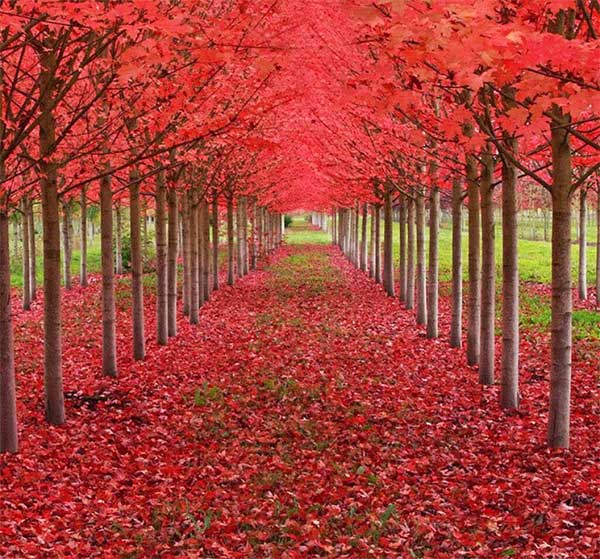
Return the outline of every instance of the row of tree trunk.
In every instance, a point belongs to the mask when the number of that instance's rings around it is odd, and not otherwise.
[[[397,286],[399,299],[407,309],[415,309],[417,323],[426,327],[427,338],[438,338],[440,190],[434,187],[428,191],[429,230],[428,261],[426,261],[426,194],[423,188],[399,188],[390,181],[384,184],[380,204],[356,204],[352,207],[334,209],[332,239],[352,263],[380,283],[388,295],[394,296]],[[451,195],[452,216],[452,313],[449,340],[452,347],[461,347],[463,342],[463,289],[462,236],[463,202],[466,194],[468,205],[468,281],[466,331],[466,356],[469,365],[478,366],[479,382],[484,385],[496,384],[496,279],[495,224],[493,194],[494,158],[485,152],[478,162],[472,155],[466,158],[466,193],[459,179],[455,179]],[[552,338],[553,358],[550,386],[550,413],[547,442],[553,447],[567,447],[569,443],[571,320],[570,210],[572,197],[569,193],[556,197],[553,218],[553,317]],[[503,255],[502,284],[500,405],[507,410],[519,407],[519,280],[518,259],[517,170],[509,161],[502,161],[502,215]],[[397,210],[400,231],[398,277],[400,281],[395,285],[393,241],[394,206]],[[585,232],[581,230],[579,284],[581,298],[587,295],[587,286],[581,284],[586,271]],[[580,223],[586,223],[584,195],[580,207]],[[597,293],[600,293],[600,255],[597,259]],[[514,139],[506,138],[514,151],[517,147]],[[557,160],[567,166],[563,154],[557,154]],[[557,188],[557,192],[568,192],[567,188]],[[600,249],[600,228],[597,240]],[[370,214],[370,234],[367,218]],[[380,234],[383,220],[383,240]],[[557,164],[556,174],[562,170]]]
[[[180,294],[183,301],[182,310],[192,324],[200,322],[199,310],[219,286],[219,253],[220,245],[219,198],[215,192],[210,199],[208,193],[193,189],[179,193],[173,188],[168,188],[165,173],[158,173],[155,188],[156,297],[156,340],[159,345],[167,345],[169,337],[177,336],[177,311]],[[62,205],[62,244],[58,197],[51,184],[46,190],[42,206],[42,219],[44,235],[44,280],[45,386],[46,418],[52,425],[65,422],[64,399],[62,384],[60,292],[61,276],[61,243],[63,264],[62,273],[66,287],[70,287],[73,237],[72,202]],[[257,267],[259,260],[274,251],[282,242],[284,230],[282,215],[257,204],[254,198],[225,196],[227,205],[227,277],[230,285]],[[0,452],[17,452],[18,448],[11,299],[9,236],[9,210],[4,200],[0,200],[0,328]],[[123,226],[120,202],[114,205],[111,178],[108,174],[100,182],[102,306],[102,369],[105,376],[116,377],[118,373],[116,337],[115,273],[122,271],[122,263],[113,252],[114,240],[122,238]],[[143,274],[143,239],[146,235],[138,172],[134,168],[130,175],[129,198],[129,223],[131,262],[132,319],[133,323],[132,352],[136,360],[144,359],[146,351]],[[23,269],[24,273],[23,306],[28,310],[36,293],[35,272],[35,238],[31,200],[24,198],[19,207],[23,221]],[[80,200],[81,286],[88,285],[87,246],[88,208],[86,194],[82,192]],[[182,264],[182,282],[179,281],[179,260]]]

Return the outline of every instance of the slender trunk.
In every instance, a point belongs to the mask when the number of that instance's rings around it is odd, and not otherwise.
[[[0,197],[0,350],[0,454],[5,452],[16,453],[18,449],[18,440],[14,356],[13,328],[12,319],[10,269],[9,220],[7,209],[7,203],[4,193]],[[4,175],[3,169],[0,169],[0,176]]]
[[[235,265],[234,226],[234,216],[233,199],[231,195],[227,199],[227,233],[228,255],[228,285],[232,286],[234,283],[235,273],[234,269]]]
[[[135,360],[142,360],[145,356],[144,308],[143,275],[143,260],[141,230],[141,214],[139,172],[135,169],[131,171],[129,192],[130,198],[130,252],[132,280],[131,284],[132,294],[132,332],[133,356]]]
[[[205,264],[206,248],[204,244],[204,237],[203,233],[205,225],[204,221],[206,217],[203,210],[203,195],[200,195],[197,206],[197,226],[198,230],[197,234],[198,256],[198,305],[200,309],[206,300],[205,295],[205,287],[204,283],[205,275]]]
[[[148,256],[147,252],[148,246],[148,226],[147,205],[145,200],[143,200],[141,209],[142,213],[141,220],[142,218],[142,229],[143,233],[142,244],[142,252],[143,266],[147,262]]]
[[[183,264],[183,311],[184,315],[189,317],[191,302],[191,284],[192,280],[191,259],[190,224],[190,218],[189,197],[186,190],[181,197],[181,204],[182,212],[181,216],[182,226]]]
[[[80,230],[81,239],[80,260],[80,285],[83,287],[87,287],[88,283],[87,258],[87,229],[88,225],[87,206],[87,190],[85,186],[82,190],[80,198],[80,211],[81,215]]]
[[[243,274],[243,253],[242,230],[243,229],[242,222],[242,203],[240,198],[237,203],[236,212],[236,222],[235,226],[236,238],[235,246],[236,254],[236,275],[239,279]]]
[[[416,202],[416,223],[417,245],[417,315],[416,319],[418,324],[423,325],[427,324],[427,308],[426,285],[425,239],[425,204],[423,190],[419,189],[417,193]]]
[[[168,209],[168,271],[167,275],[168,285],[168,304],[167,308],[168,336],[173,337],[177,335],[177,309],[178,287],[178,270],[177,266],[178,248],[178,230],[179,232],[177,193],[174,188],[170,188],[167,195]]]
[[[123,235],[122,230],[122,210],[120,202],[117,202],[115,209],[116,226],[115,247],[115,270],[117,275],[122,275],[123,273],[122,239]]]
[[[427,299],[428,308],[427,313],[427,337],[431,339],[438,337],[438,310],[439,288],[439,236],[440,192],[438,186],[432,186],[430,196],[430,218],[429,257],[428,280],[427,286],[428,290]]]
[[[560,109],[554,108],[554,121],[551,129],[552,167],[552,299],[551,342],[552,364],[550,379],[550,400],[548,434],[548,445],[553,448],[569,448],[571,374],[572,334],[571,251],[571,194],[572,182],[571,153],[568,128],[570,118],[562,113]]]
[[[386,293],[390,296],[394,296],[394,292],[393,239],[392,190],[392,186],[388,181],[385,186],[384,197],[384,236],[383,259],[383,283]]]
[[[405,195],[401,193],[400,200],[400,217],[399,225],[400,243],[399,266],[399,299],[402,303],[406,301],[407,285],[407,270],[406,237],[407,203],[407,199]]]
[[[462,347],[462,288],[463,284],[462,275],[462,192],[461,181],[457,178],[453,179],[452,198],[452,315],[451,322],[450,343],[451,347],[458,348]]]
[[[72,289],[73,286],[71,282],[71,206],[69,202],[63,202],[63,225],[62,229],[63,243],[63,265],[64,283],[66,289]]]
[[[44,48],[40,58],[41,69],[39,81],[39,103],[40,107],[39,126],[39,164],[41,180],[43,237],[44,272],[44,371],[46,408],[45,413],[47,422],[57,425],[63,424],[65,420],[62,372],[61,307],[60,234],[59,219],[59,206],[57,182],[57,164],[52,158],[55,141],[55,120],[53,112],[54,100],[54,75],[57,66],[55,50],[51,48]]]
[[[212,260],[213,286],[213,290],[218,290],[219,286],[219,278],[218,274],[219,270],[219,263],[218,259],[219,253],[219,226],[218,203],[218,198],[216,192],[213,193],[212,206]]]
[[[331,232],[332,236],[332,244],[334,247],[337,243],[337,210],[334,209],[332,213],[332,228]]]
[[[372,204],[370,207],[371,208],[370,215],[371,213],[370,226],[370,239],[368,253],[369,267],[369,277],[374,279],[375,275],[375,208]]]
[[[210,296],[210,285],[211,283],[210,268],[211,255],[210,250],[210,219],[208,202],[204,196],[201,202],[202,224],[202,230],[200,233],[202,236],[203,254],[203,276],[202,280],[203,292],[203,297],[204,301],[208,301]]]
[[[357,201],[353,209],[354,221],[354,232],[353,255],[353,259],[354,265],[358,268],[360,265],[360,229],[359,216],[360,212],[359,207],[359,202]]]
[[[23,274],[22,309],[28,311],[31,307],[31,287],[30,283],[31,277],[30,267],[31,261],[29,253],[30,249],[29,232],[30,234],[29,221],[30,216],[28,209],[29,201],[24,197],[21,201],[21,205],[23,229],[23,252],[22,256]]]
[[[587,199],[587,190],[581,187],[579,195],[579,252],[578,281],[578,293],[581,300],[587,300],[587,207],[586,203]]]
[[[111,175],[101,178],[100,185],[101,249],[102,285],[102,323],[103,327],[102,344],[102,368],[104,376],[117,377],[116,346],[116,320],[114,284],[113,241],[113,229],[112,186]]]
[[[481,315],[480,252],[480,217],[478,177],[476,158],[470,154],[466,157],[466,167],[468,198],[468,234],[469,238],[468,259],[469,291],[469,300],[467,326],[467,361],[469,365],[475,365],[479,363],[480,349],[480,319]]]
[[[198,237],[198,208],[193,191],[189,190],[188,193],[189,222],[190,254],[190,279],[191,283],[190,292],[190,300],[189,319],[191,324],[199,324],[199,270]]]
[[[597,201],[596,232],[596,304],[597,308],[600,308],[600,186],[599,184],[597,194]]]
[[[407,287],[405,307],[408,311],[414,309],[415,281],[415,202],[414,198],[408,198],[407,223]]]
[[[242,206],[241,220],[242,230],[241,238],[242,244],[242,275],[247,275],[249,271],[248,237],[248,198],[243,196],[241,200]]]
[[[506,409],[516,409],[519,405],[519,291],[517,201],[517,169],[510,161],[504,159],[502,170],[502,230],[503,270],[502,293],[502,378],[500,400],[501,406]],[[507,142],[507,147],[516,157],[517,153],[517,140],[510,137]]]
[[[381,255],[381,248],[380,244],[381,234],[381,208],[379,204],[375,204],[375,243],[374,247],[375,255],[375,281],[378,283],[382,283]]]
[[[367,227],[368,205],[363,202],[362,209],[361,234],[360,255],[360,269],[364,272],[366,272],[367,268],[368,241],[367,232]]]
[[[482,159],[482,171],[480,191],[481,199],[482,245],[482,260],[481,295],[480,348],[479,379],[482,385],[493,385],[495,381],[494,367],[495,361],[495,279],[496,275],[495,264],[495,232],[493,194],[493,185],[494,163],[492,153],[484,153]]]
[[[263,230],[264,226],[263,217],[263,211],[262,207],[256,206],[256,240],[257,264],[259,259],[263,257],[263,252],[264,248],[263,241]]]
[[[31,301],[35,301],[37,294],[37,269],[36,246],[35,218],[32,199],[31,201],[30,199],[28,208],[29,212],[29,226],[30,230],[29,234],[30,248],[30,267],[29,265],[30,273],[30,297]]]
[[[156,179],[155,191],[156,197],[155,220],[156,264],[156,297],[157,341],[158,345],[166,345],[168,341],[168,294],[167,247],[166,199],[167,195],[164,172],[159,172]]]
[[[250,226],[251,227],[250,244],[250,266],[251,270],[256,270],[257,264],[257,256],[256,233],[256,211],[257,207],[255,198],[251,198],[251,203]]]
[[[267,256],[269,252],[269,219],[268,210],[264,207],[262,211],[263,231],[263,256]]]
[[[13,232],[12,236],[13,244],[13,258],[16,260],[19,256],[19,246],[20,242],[19,227],[19,222],[16,218],[12,220],[13,228]],[[10,253],[9,256],[10,259]]]

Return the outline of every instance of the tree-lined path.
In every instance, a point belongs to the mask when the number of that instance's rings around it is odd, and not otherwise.
[[[588,559],[600,555],[598,478],[600,470],[600,1],[592,0],[6,0],[0,3],[0,558],[101,556],[128,559],[183,557],[339,557]]]
[[[411,314],[329,245],[329,236],[296,223],[287,242],[261,270],[241,280],[235,288],[223,288],[201,311],[201,328],[181,323],[182,333],[169,347],[150,346],[145,363],[121,362],[123,373],[116,384],[88,372],[101,349],[93,345],[65,357],[68,424],[59,430],[42,424],[38,373],[40,353],[30,352],[40,328],[27,322],[29,314],[17,318],[18,357],[28,363],[19,389],[33,396],[20,404],[25,436],[20,460],[3,464],[0,494],[0,548],[7,557],[455,557],[461,553],[475,557],[593,557],[598,550],[598,462],[589,453],[600,433],[593,368],[582,368],[575,397],[572,452],[554,455],[544,449],[545,385],[539,373],[547,357],[527,340],[523,341],[524,401],[519,413],[507,420],[497,404],[497,387],[481,387],[474,381],[478,372],[467,365],[463,351],[449,348],[446,340],[427,340]],[[79,290],[70,298],[65,329],[69,347],[80,343],[81,322],[94,320],[100,309],[92,302],[100,286],[94,281],[87,290]],[[449,304],[445,296],[441,303],[441,327],[449,322]],[[118,347],[127,343],[129,326],[123,327]]]

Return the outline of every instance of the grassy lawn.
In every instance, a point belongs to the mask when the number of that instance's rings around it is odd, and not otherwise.
[[[101,266],[100,239],[99,233],[95,238],[93,242],[88,241],[88,273],[96,273],[100,272]],[[23,287],[23,279],[22,260],[20,255],[17,259],[11,253],[11,282],[14,287]],[[41,242],[38,242],[36,248],[36,274],[38,286],[41,286],[43,281],[43,258]],[[80,250],[75,247],[72,257],[72,270],[73,276],[78,276],[80,267]]]
[[[331,237],[329,233],[326,233],[320,230],[313,230],[309,223],[302,217],[294,217],[291,225],[286,231],[286,242],[291,245],[312,244],[331,244]]]
[[[519,258],[520,274],[522,281],[549,284],[551,279],[551,243],[542,241],[534,241],[519,239]],[[288,244],[326,244],[331,242],[330,234],[309,229],[303,217],[295,217],[291,227],[292,234],[287,237]],[[451,236],[452,232],[445,223],[440,230],[440,241],[439,252],[441,281],[450,281],[452,260]],[[502,264],[502,234],[501,225],[496,225],[496,263],[498,278],[501,278]],[[588,281],[591,286],[595,278],[596,246],[588,246]],[[464,231],[462,240],[463,256],[463,275],[467,277],[468,240],[466,231]],[[572,259],[573,280],[577,280],[578,254],[578,245],[572,244]],[[399,224],[394,222],[394,257],[397,263],[399,257]],[[590,235],[589,241],[596,238]]]
[[[535,241],[520,239],[518,243],[520,275],[522,281],[550,284],[551,279],[551,242]],[[448,224],[444,223],[440,230],[439,260],[441,281],[451,281],[452,252],[451,242],[452,234]],[[502,232],[501,225],[496,224],[496,264],[498,279],[502,276]],[[591,286],[595,278],[596,246],[588,246],[587,256],[588,260],[588,281]],[[463,268],[463,276],[467,278],[468,241],[466,229],[462,235]],[[579,258],[577,244],[572,244],[572,276],[575,282],[577,278],[577,270]],[[399,224],[394,222],[394,255],[396,262],[399,257]],[[595,241],[595,236],[589,235],[588,242]],[[428,250],[426,246],[426,253],[428,258]],[[427,231],[426,240],[429,236]]]

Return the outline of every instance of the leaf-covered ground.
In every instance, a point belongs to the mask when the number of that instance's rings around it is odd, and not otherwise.
[[[41,306],[38,302],[31,314],[17,313],[18,382],[22,448],[20,456],[0,458],[0,557],[205,558],[418,557],[508,557],[587,558],[600,556],[600,406],[598,354],[578,346],[574,370],[572,450],[552,453],[544,448],[549,355],[538,333],[523,335],[522,411],[509,416],[498,409],[496,387],[482,389],[460,350],[451,350],[445,340],[427,341],[412,316],[330,247],[293,245],[281,250],[268,268],[220,291],[203,310],[200,328],[180,322],[180,336],[161,349],[150,342],[144,363],[121,359],[119,380],[111,381],[99,376],[99,284],[65,295],[65,371],[68,424],[58,429],[43,423]],[[119,354],[128,355],[131,340],[126,282],[119,286]],[[148,334],[153,332],[153,300],[148,296]],[[442,332],[447,330],[448,301],[442,300]]]

